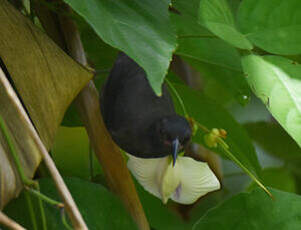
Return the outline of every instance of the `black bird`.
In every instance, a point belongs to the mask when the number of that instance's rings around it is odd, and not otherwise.
[[[101,92],[101,110],[105,124],[108,130],[116,144],[128,153],[141,158],[152,158],[163,157],[172,154],[174,165],[179,150],[183,148],[191,138],[191,130],[189,124],[185,118],[176,114],[172,100],[165,84],[162,85],[162,97],[156,96],[147,79],[145,71],[135,62],[124,53],[120,53]]]

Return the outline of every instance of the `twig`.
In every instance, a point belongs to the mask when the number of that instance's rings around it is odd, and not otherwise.
[[[112,141],[111,137],[106,129],[100,112],[99,99],[98,93],[94,84],[91,80],[78,96],[75,101],[80,114],[82,118],[89,136],[90,142],[98,159],[101,164],[107,180],[110,189],[116,193],[121,199],[137,224],[140,230],[150,230],[149,226],[141,204],[135,188],[134,184],[118,146]],[[47,34],[58,44],[66,44],[67,50],[71,57],[83,65],[87,67],[87,61],[77,28],[72,20],[61,15],[59,18],[60,26],[55,28],[53,20],[57,21],[57,18],[52,13],[50,18],[49,13],[44,7],[43,11],[48,16],[44,16],[42,12],[36,11],[37,14]],[[69,7],[65,9],[64,15],[70,15],[70,9]],[[62,31],[64,36],[59,32]],[[43,7],[41,3],[39,7]]]
[[[47,230],[47,224],[45,212],[43,204],[42,196],[39,196],[38,195],[38,200],[40,212],[42,221],[43,230]],[[40,187],[38,182],[36,185],[36,189],[38,190],[34,190],[38,192],[40,191]],[[44,194],[43,196],[46,197]]]
[[[28,192],[26,190],[25,193],[24,193],[28,208],[31,221],[33,230],[38,230],[37,225],[37,223],[33,207],[33,205],[31,197],[30,197]]]
[[[59,193],[66,207],[66,210],[75,229],[84,230],[88,229],[69,191],[57,169],[52,159],[49,155],[46,148],[42,142],[40,138],[32,124],[22,105],[7,79],[6,78],[3,72],[0,67],[0,84],[2,84],[6,90],[7,95],[11,98],[11,106],[14,106],[17,113],[23,121],[23,123],[27,125],[25,128],[28,130],[29,137],[33,140],[43,159],[47,167]]]
[[[29,187],[25,187],[29,193],[30,193],[35,196],[39,198],[39,201],[43,200],[44,201],[49,204],[57,208],[59,208],[61,215],[61,219],[64,226],[68,229],[72,229],[69,225],[66,219],[65,213],[65,209],[64,204],[53,199],[39,192],[39,190],[35,190]],[[46,224],[46,229],[47,229],[47,225]],[[46,223],[46,221],[44,222]],[[45,229],[45,226],[44,227]]]
[[[0,223],[9,228],[13,230],[26,230],[26,229],[8,217],[2,212],[0,210]]]
[[[8,145],[16,167],[22,182],[24,186],[30,186],[34,187],[39,190],[39,184],[35,181],[30,179],[26,176],[22,166],[15,147],[12,140],[11,135],[10,137],[9,132],[2,117],[0,115],[0,130],[1,130]],[[25,191],[25,197],[27,201],[31,220],[32,220],[33,230],[37,230],[37,225],[35,215],[33,209],[32,201],[28,194]],[[45,214],[42,202],[40,198],[38,198],[39,206],[41,214],[43,227],[43,230],[47,230],[47,226]]]
[[[109,187],[116,193],[117,193],[127,208],[138,226],[142,230],[149,230],[149,226],[133,182],[124,160],[118,146],[112,141],[111,137],[106,129],[101,116],[99,102],[99,96],[94,84],[91,80],[77,97],[75,101],[79,112],[85,125],[88,134],[95,153],[103,168]],[[67,49],[71,57],[86,67],[88,65],[83,46],[81,42],[79,33],[75,24],[71,19],[64,15],[58,17],[61,24],[61,29],[65,37],[65,42],[67,45]],[[72,11],[66,5],[66,10],[67,14]]]
[[[72,230],[73,230],[69,225],[66,219],[65,210],[66,209],[62,208],[60,209],[60,213],[63,225],[67,228],[65,229]]]
[[[166,78],[165,80],[167,84],[174,94],[178,101],[186,118],[190,116],[188,114],[186,108],[183,101],[178,92],[169,80]]]
[[[43,194],[38,191],[28,187],[25,187],[26,190],[33,195],[38,197],[40,198],[47,203],[51,205],[55,206],[59,208],[64,208],[64,205],[61,203],[57,201],[50,198]]]
[[[90,176],[90,180],[92,181],[94,177],[94,173],[93,160],[93,151],[91,143],[89,141],[89,166]]]

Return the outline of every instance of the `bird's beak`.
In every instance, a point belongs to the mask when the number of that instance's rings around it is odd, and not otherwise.
[[[173,161],[173,165],[174,167],[176,162],[179,146],[179,141],[177,137],[176,139],[172,141],[172,153]]]

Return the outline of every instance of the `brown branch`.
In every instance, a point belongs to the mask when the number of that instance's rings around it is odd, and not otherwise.
[[[77,97],[75,102],[82,119],[85,126],[96,155],[102,167],[106,177],[107,182],[111,190],[115,192],[121,199],[138,226],[142,230],[148,230],[150,229],[132,179],[119,148],[112,140],[110,135],[106,129],[104,124],[100,110],[98,93],[93,81],[90,81]],[[81,42],[79,33],[75,24],[70,18],[60,15],[59,18],[60,24],[65,38],[65,42],[69,54],[72,57],[82,65],[87,66],[87,61],[83,47]],[[56,35],[47,30],[47,19],[49,22],[49,18],[46,18],[42,23],[46,31],[50,37],[56,36]],[[70,8],[66,6],[67,15],[69,16]]]
[[[68,215],[75,229],[80,230],[86,230],[88,229],[69,191],[57,169],[52,159],[49,155],[47,150],[36,131],[31,122],[27,114],[12,87],[5,76],[1,68],[0,69],[0,83],[3,84],[7,94],[11,99],[12,103],[11,106],[14,106],[16,110],[20,116],[20,119],[22,119],[24,124],[26,124],[25,128],[27,129],[29,136],[34,142],[46,165],[54,182],[59,193],[63,201]]]
[[[2,212],[0,210],[0,223],[5,226],[13,230],[27,230],[24,228],[20,225],[8,217]]]
[[[146,230],[149,229],[148,223],[131,177],[124,160],[119,149],[112,140],[104,125],[100,111],[98,91],[91,80],[88,85],[83,89],[76,99],[77,107],[87,130],[91,142],[95,152],[103,168],[109,185],[112,190],[119,195],[136,222],[140,229]],[[81,64],[87,65],[87,62],[85,54],[76,25],[68,18],[61,16],[60,20],[64,33],[70,55]]]

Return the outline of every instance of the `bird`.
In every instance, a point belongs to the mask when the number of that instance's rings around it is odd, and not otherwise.
[[[170,94],[165,83],[162,86],[162,96],[157,96],[151,87],[143,68],[139,66],[136,62],[124,53],[120,52],[100,92],[100,103],[101,111],[105,125],[115,143],[123,150],[129,154],[141,158],[157,158],[171,155],[173,160],[173,165],[175,165],[178,153],[184,149],[191,137],[192,132],[189,123],[184,117],[177,114]]]

